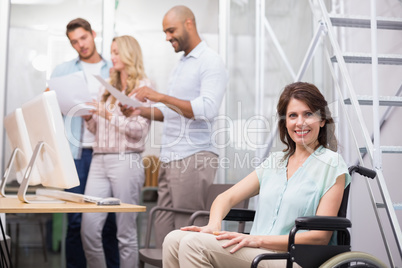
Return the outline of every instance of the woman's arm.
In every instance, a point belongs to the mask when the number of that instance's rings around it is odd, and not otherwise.
[[[96,115],[92,115],[89,117],[84,118],[85,124],[87,128],[91,133],[95,134],[97,129],[97,117]]]
[[[87,103],[87,105],[90,105],[94,107],[94,109],[90,111],[91,113],[92,114],[80,116],[83,118],[83,119],[87,128],[91,133],[95,134],[97,129],[97,124],[98,116],[97,118],[98,106],[99,104],[94,100],[91,102]]]
[[[280,251],[287,251],[288,247],[288,235],[268,236],[253,236],[230,232],[220,232],[216,239],[221,240],[228,239],[229,241],[222,247],[236,246],[231,250],[231,254],[243,247],[267,248],[268,249]],[[345,175],[342,175],[337,178],[336,182],[324,195],[321,199],[316,214],[318,216],[337,216],[342,199],[345,186]],[[295,239],[295,244],[307,244],[324,245],[328,244],[332,235],[332,231],[309,231],[296,234]]]
[[[317,209],[316,216],[337,216],[339,211],[343,196],[345,185],[345,174],[341,174],[337,179],[335,183],[324,195],[321,199]],[[329,231],[310,231],[298,234],[297,234],[295,239],[295,243],[304,244],[311,244],[324,245],[328,244],[331,238],[333,232]]]
[[[212,205],[210,211],[210,215],[208,225],[203,227],[192,226],[180,228],[183,230],[213,233],[221,230],[221,223],[223,219],[227,214],[232,207],[236,205],[240,202],[255,195],[259,193],[259,182],[256,171],[254,171],[230,188],[217,196]]]
[[[134,141],[138,141],[145,138],[148,134],[150,127],[150,120],[147,119],[141,116],[134,116],[126,118],[127,117],[122,116],[114,118],[117,120],[111,120],[110,123],[114,125],[121,135],[123,135],[127,138],[127,142],[131,141],[130,140]]]

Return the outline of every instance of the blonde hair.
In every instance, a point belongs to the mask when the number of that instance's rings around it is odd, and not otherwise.
[[[126,35],[113,38],[113,42],[116,42],[119,52],[119,56],[121,60],[124,64],[128,74],[127,83],[127,87],[125,90],[125,94],[128,95],[134,89],[139,86],[139,82],[146,77],[144,69],[142,53],[141,48],[138,42],[134,37]],[[120,71],[113,70],[110,75],[110,84],[120,91],[123,91],[122,86],[122,82],[120,78]],[[111,103],[115,103],[116,99],[107,90],[103,95],[102,99],[105,103],[110,96],[112,98]]]

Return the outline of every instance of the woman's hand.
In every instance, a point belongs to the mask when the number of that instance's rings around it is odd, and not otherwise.
[[[215,235],[220,233],[221,231],[221,222],[219,221],[215,222],[211,221],[209,221],[207,225],[201,227],[193,225],[194,226],[190,226],[182,227],[181,230],[184,231],[189,231],[206,233],[213,234]]]
[[[236,232],[231,232],[221,231],[216,234],[216,239],[219,240],[230,240],[223,244],[223,248],[226,248],[235,245],[230,251],[230,253],[234,253],[240,249],[244,247],[258,248],[262,246],[261,240],[262,240],[261,236],[256,236],[248,235]]]
[[[96,100],[93,99],[92,102],[87,102],[86,105],[91,106],[94,108],[90,110],[89,111],[90,114],[86,115],[82,115],[81,117],[86,121],[90,121],[88,120],[92,119],[93,115],[97,109],[98,104],[97,104]]]
[[[90,115],[82,115],[82,118],[86,121],[90,121],[88,120],[92,119],[92,114],[88,114]],[[91,111],[92,113],[92,110]]]
[[[139,108],[129,107],[126,105],[122,105],[120,102],[119,105],[120,109],[124,116],[128,117],[133,116],[139,115],[141,114],[141,110]]]
[[[95,114],[104,118],[110,121],[113,115],[111,112],[110,113],[106,107],[106,104],[103,102],[98,102],[94,100],[91,102],[86,103],[86,104],[94,107],[93,111],[92,109],[90,113]]]
[[[202,227],[196,226],[192,225],[194,226],[188,226],[180,228],[183,231],[189,231],[198,232],[214,234],[218,234],[220,231],[220,229],[218,227],[209,225],[203,226]]]

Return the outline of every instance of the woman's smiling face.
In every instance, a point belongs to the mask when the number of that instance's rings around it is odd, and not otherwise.
[[[122,71],[125,69],[125,65],[122,61],[119,54],[119,49],[116,41],[113,41],[111,47],[111,60],[113,64],[113,68],[117,71]]]
[[[315,112],[311,111],[307,104],[302,101],[292,98],[289,103],[287,107],[286,116],[286,127],[290,137],[296,143],[296,147],[302,146],[312,148],[313,150],[317,147],[318,143],[317,139],[321,127],[325,126],[325,121],[322,121],[319,115]]]

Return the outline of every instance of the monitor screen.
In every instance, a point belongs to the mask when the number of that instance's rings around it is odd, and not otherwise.
[[[12,152],[1,183],[1,195],[6,197],[5,191],[5,187],[7,183],[15,178],[9,178],[11,171],[15,171],[15,176],[18,182],[21,183],[27,167],[32,155],[32,150],[23,115],[21,108],[17,108],[16,110],[9,114],[5,116],[4,121],[4,125],[8,139],[9,144]],[[38,173],[36,168],[34,167],[30,178],[29,185],[37,185],[41,183],[41,179]]]
[[[76,169],[68,141],[65,134],[64,122],[60,111],[55,92],[51,91],[43,93],[22,105],[22,111],[26,126],[33,154],[31,161],[34,160],[41,178],[41,183],[43,186],[61,189],[68,189],[79,185],[79,181]],[[24,177],[24,180],[31,180]]]

